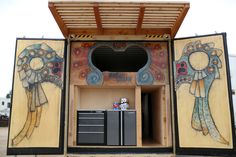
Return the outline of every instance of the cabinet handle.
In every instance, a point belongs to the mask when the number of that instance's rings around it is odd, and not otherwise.
[[[77,132],[80,134],[104,134],[104,132]]]
[[[103,120],[105,118],[93,117],[79,117],[79,119],[86,119],[93,120],[91,119],[99,120]]]
[[[88,124],[87,125],[85,124],[80,124],[77,126],[84,127],[104,127],[104,125],[99,125],[93,124],[95,125],[90,124],[92,125]]]

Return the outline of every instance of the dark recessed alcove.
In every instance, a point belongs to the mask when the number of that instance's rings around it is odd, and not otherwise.
[[[95,49],[92,54],[92,61],[93,65],[99,69],[100,71],[121,72],[136,72],[140,69],[145,66],[148,60],[148,56],[146,51],[144,49],[137,46],[132,46],[128,48],[124,51],[115,51],[109,47],[105,46],[102,46]]]

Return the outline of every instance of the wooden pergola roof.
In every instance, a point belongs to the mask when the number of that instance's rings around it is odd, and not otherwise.
[[[49,7],[57,23],[63,34],[67,38],[71,34],[79,34],[102,35],[132,35],[155,34],[161,35],[165,34],[169,34],[173,38],[176,34],[190,6],[188,2],[161,2],[157,1],[153,2],[148,2],[128,1],[111,2],[107,1],[75,0],[49,0]]]

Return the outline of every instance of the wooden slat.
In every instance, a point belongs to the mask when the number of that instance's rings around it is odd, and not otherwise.
[[[139,8],[137,7],[128,8],[126,7],[127,8],[121,7],[103,7],[101,6],[99,7],[101,11],[139,11]]]
[[[176,22],[177,17],[163,17],[161,16],[157,17],[151,16],[147,16],[149,17],[144,17],[144,21],[146,19],[152,19],[150,20],[154,19],[152,20],[159,19],[175,19]]]
[[[70,29],[79,29],[80,31],[78,32],[87,32],[85,33],[79,33],[82,34],[89,34],[87,33],[91,31],[89,31],[91,29],[97,29],[97,27],[95,26],[72,26],[68,25],[67,27]],[[96,31],[96,34],[99,34],[101,34],[97,32],[99,31]],[[86,30],[88,29],[88,31]],[[93,33],[89,33],[91,34]]]
[[[103,17],[121,17],[119,18],[126,17],[134,17],[138,18],[138,15],[140,14],[119,14],[113,13],[115,14],[104,14],[100,16]]]
[[[69,13],[71,12],[63,13],[59,13],[60,16],[78,16],[86,14],[91,14],[92,16],[93,12],[92,10],[92,12],[88,12],[74,13]]]
[[[91,18],[89,18],[85,20],[83,19],[78,19],[70,18],[64,19],[63,18],[64,22],[71,21],[79,22],[84,21],[89,21],[93,23],[95,23],[95,18],[94,17],[90,19]]]
[[[127,15],[132,14],[136,14],[136,15],[140,13],[137,11],[116,11],[110,10],[112,11],[106,11],[100,10],[100,14],[102,15],[107,14],[123,14]]]
[[[85,31],[84,28],[89,28],[90,30],[85,32],[98,32],[102,33],[104,28],[110,32],[110,29],[114,29],[118,31],[118,26],[122,29],[127,28],[135,29],[134,33],[142,33],[147,32],[148,28],[152,29],[151,33],[155,29],[162,29],[167,28],[168,31],[163,34],[167,34],[171,27],[172,32],[171,35],[173,37],[176,33],[179,28],[182,21],[187,12],[186,5],[187,5],[189,9],[189,3],[179,2],[162,2],[158,1],[154,2],[144,2],[140,3],[135,1],[109,2],[101,0],[97,1],[77,0],[51,0],[54,8],[54,18],[55,18],[60,28],[64,33],[62,34],[68,34],[69,30],[80,29],[77,31],[81,32]],[[145,11],[142,18],[140,13],[142,6]],[[93,28],[97,28],[97,31],[94,31]],[[118,34],[119,34],[124,31],[119,31]],[[156,32],[161,32],[157,30]],[[64,32],[68,31],[67,33]]]
[[[68,10],[73,11],[71,12],[79,10],[84,11],[94,10],[93,9],[93,7],[77,7],[77,9],[70,10],[71,9],[63,8],[65,9],[61,8],[60,9],[56,7],[58,11]]]
[[[172,8],[174,7],[170,8],[172,7],[158,7],[154,8],[146,8],[146,11],[182,11],[182,8],[176,7]]]
[[[158,21],[154,22],[156,21],[152,21],[150,22],[143,22],[143,25],[154,24],[166,24],[174,26],[172,25],[175,23],[171,22],[166,22]]]
[[[143,25],[143,28],[172,28],[172,25],[166,24],[147,24]]]
[[[49,3],[48,6],[56,21],[61,31],[65,38],[66,37],[68,36],[68,30],[60,16],[57,11],[53,3]]]
[[[159,17],[173,17],[171,18],[175,17],[178,17],[179,14],[162,14],[156,13],[158,14],[145,14],[144,18],[145,16],[145,18],[148,17],[154,18]]]
[[[108,13],[110,14],[104,13],[99,14],[102,16],[120,16],[118,17],[125,16],[133,16],[138,17],[139,13],[118,13],[114,12],[112,13]]]
[[[55,6],[58,7],[91,7],[89,6],[93,7],[93,3],[83,3],[85,4],[81,3],[77,4],[78,3],[55,3]]]
[[[102,19],[137,19],[138,17],[138,15],[132,16],[125,16],[121,15],[123,16],[101,16]]]
[[[80,6],[81,5],[77,6],[61,6],[57,7],[57,10],[82,10],[80,9],[84,10],[88,10],[91,9],[92,10],[93,9],[93,5],[92,4],[89,6],[82,6],[84,5]]]
[[[103,7],[121,7],[125,8],[130,7],[138,7],[141,5],[138,3],[127,3],[126,2],[125,7],[123,3],[100,3],[100,6]]]
[[[76,26],[74,27],[79,26],[84,26],[84,28],[87,26],[92,26],[97,27],[97,24],[95,23],[67,23],[66,26]]]
[[[146,14],[178,14],[182,11],[160,11],[156,10],[154,11],[150,11],[146,10],[145,13]]]
[[[142,2],[143,5],[144,3],[144,7],[171,7],[169,8],[178,7],[183,7],[184,5],[185,4],[175,3],[157,3],[159,2],[155,3],[156,2],[152,3],[146,3]],[[112,2],[114,3],[100,3],[100,6],[105,7],[139,7],[140,5],[140,3],[118,3]]]
[[[148,18],[144,18],[143,22],[175,22],[176,20],[176,18],[153,18],[155,19]]]
[[[65,17],[78,16],[76,17],[80,16],[84,16],[85,17],[90,16],[94,16],[94,13],[93,12],[85,13],[80,13],[78,12],[74,14],[75,13],[66,12],[68,13],[59,13],[61,17],[65,18]]]
[[[142,27],[143,19],[144,19],[145,7],[141,6],[139,11],[139,15],[136,28],[136,33],[137,35],[140,31]]]
[[[88,21],[82,20],[80,21],[66,21],[63,23],[68,24],[95,24],[95,25],[97,24],[93,21]]]
[[[132,24],[136,25],[136,21],[126,21],[128,22],[120,21],[103,21],[103,25],[110,24],[110,25],[117,24],[128,24],[126,25],[131,24]]]
[[[120,24],[125,23],[137,23],[137,20],[135,19],[104,19],[102,22],[102,23],[107,24],[112,23],[110,24],[115,23],[122,23]],[[95,20],[93,19],[65,19],[64,22],[65,24],[72,23],[90,23],[95,24]]]
[[[145,7],[152,8],[166,8],[164,7],[169,8],[180,8],[185,6],[182,4],[145,4]]]
[[[103,26],[115,26],[113,27],[117,26],[135,26],[136,29],[136,23],[132,24],[123,24],[125,23],[118,24],[120,23],[116,24],[112,24],[110,23],[108,24],[103,24]],[[129,27],[127,27],[127,28],[128,28]]]
[[[97,3],[96,3],[93,8],[94,10],[94,14],[96,21],[97,27],[99,32],[102,34],[103,29],[102,26],[101,18],[99,10],[99,7]]]
[[[136,24],[104,24],[103,27],[106,28],[136,28]]]
[[[185,17],[188,11],[190,6],[188,5],[190,4],[186,4],[183,9],[183,10],[179,16],[176,20],[176,22],[172,29],[172,31],[171,36],[174,37],[175,36],[177,32]]]
[[[79,10],[58,10],[59,13],[82,13],[86,12],[90,12],[94,11],[89,9],[87,10],[83,10],[85,11]]]
[[[119,18],[115,19],[105,19],[101,20],[104,22],[102,23],[107,22],[112,22],[110,23],[115,22],[137,22],[137,19],[136,18],[132,18],[122,19]]]
[[[138,14],[139,12],[139,10],[120,10],[116,9],[104,10],[100,9],[100,13],[106,14],[104,13],[111,14],[115,13],[124,14]]]
[[[77,19],[82,19],[82,18],[86,19],[91,18],[89,19],[94,19],[95,21],[95,17],[93,16],[61,16],[62,19],[67,19],[71,18],[74,19],[72,18]]]
[[[165,3],[158,1],[154,1],[150,3],[149,2],[145,3],[145,1],[141,3],[144,3],[145,7],[171,7],[169,8],[178,7],[183,7],[184,5],[184,3],[174,2],[169,2]],[[90,2],[88,3],[80,1],[75,1],[71,2],[63,0],[65,1],[61,3],[59,2],[51,2],[49,3],[53,3],[57,4],[54,6],[63,7],[69,7],[86,6],[93,6],[94,2]],[[129,3],[125,2],[116,2],[108,3],[107,1],[105,2],[99,2],[100,6],[107,7],[135,7],[140,6],[140,4],[136,2]],[[98,2],[97,0],[96,2]]]
[[[76,23],[72,24],[65,24],[68,26],[86,26],[84,27],[89,26],[97,26],[97,24],[95,23],[90,23],[88,24],[84,23],[86,24],[79,23]]]
[[[67,11],[69,12],[60,12],[59,15],[64,16],[75,16],[89,14],[91,14],[95,11],[91,10],[92,11],[85,11],[71,12]]]

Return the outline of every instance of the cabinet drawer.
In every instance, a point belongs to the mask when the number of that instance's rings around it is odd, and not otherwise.
[[[85,125],[104,125],[104,119],[83,119],[79,118],[78,121],[79,126],[80,124]]]
[[[104,125],[80,125],[79,123],[79,130],[78,128],[79,132],[104,132]]]
[[[79,112],[78,117],[81,118],[104,118],[104,113],[100,112],[102,113],[92,112]]]
[[[96,133],[98,132],[94,133],[89,133],[85,132],[87,133],[78,133],[78,137],[77,138],[78,144],[104,144],[104,133]]]

